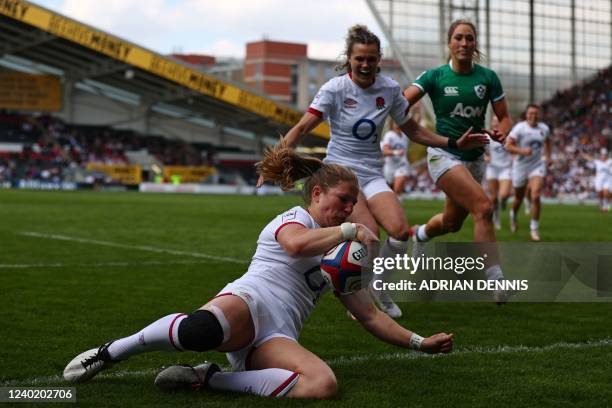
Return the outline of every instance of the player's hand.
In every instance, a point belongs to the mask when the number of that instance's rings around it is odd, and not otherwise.
[[[482,132],[486,133],[491,139],[503,145],[505,143],[506,137],[507,135],[499,130],[500,129],[493,129],[489,130],[485,129],[482,129]]]
[[[451,353],[453,346],[453,334],[439,333],[426,338],[422,340],[421,347],[421,351],[429,354],[446,353]]]
[[[260,188],[264,183],[264,179],[263,175],[260,175],[256,184],[256,188]]]
[[[380,242],[377,236],[363,224],[356,223],[357,231],[356,240],[360,242],[366,246],[370,246],[371,245]]]
[[[394,156],[396,157],[400,157],[404,155],[404,150],[402,149],[396,149],[392,151]]]
[[[531,156],[533,152],[531,147],[526,147],[522,149],[522,155],[525,156]]]
[[[472,133],[472,126],[457,140],[457,147],[461,150],[469,150],[477,148],[482,147],[488,144],[490,140],[486,133]]]

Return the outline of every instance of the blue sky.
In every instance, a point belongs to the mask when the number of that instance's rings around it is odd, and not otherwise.
[[[211,54],[217,56],[244,57],[245,42],[256,41],[265,38],[272,40],[307,43],[310,58],[336,59],[342,51],[344,37],[349,26],[359,23],[368,25],[381,39],[384,45],[386,41],[364,0],[316,0],[298,1],[276,0],[76,0],[32,0],[35,3],[145,47],[164,54],[174,52]]]

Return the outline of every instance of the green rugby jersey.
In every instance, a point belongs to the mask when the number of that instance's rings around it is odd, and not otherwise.
[[[432,101],[436,118],[436,132],[441,135],[458,139],[471,126],[476,132],[485,127],[484,122],[488,103],[498,101],[504,98],[502,86],[495,72],[478,64],[474,64],[472,72],[468,74],[460,74],[452,70],[449,63],[424,72],[416,78],[413,84],[429,95]],[[462,160],[473,161],[480,157],[484,152],[484,148],[480,148],[466,151],[444,148],[449,152],[457,156]]]

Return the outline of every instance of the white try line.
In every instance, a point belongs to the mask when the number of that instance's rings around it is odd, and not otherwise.
[[[355,363],[373,361],[386,361],[413,360],[427,358],[449,358],[460,355],[487,355],[533,353],[544,353],[549,351],[573,349],[588,349],[612,346],[612,338],[606,338],[601,340],[576,343],[561,342],[538,347],[530,346],[523,346],[471,347],[461,348],[449,354],[442,354],[432,355],[416,352],[401,352],[337,357],[325,361],[332,367],[349,366]],[[59,375],[37,377],[20,380],[11,380],[0,382],[0,386],[32,386],[40,384],[58,384],[70,385]],[[159,368],[134,371],[118,371],[105,372],[96,377],[101,379],[108,378],[139,378],[147,376],[153,377],[163,368]],[[194,353],[194,364],[201,362],[196,357]],[[223,367],[225,371],[230,367]]]
[[[186,261],[177,260],[175,261],[153,261],[131,262],[106,262],[84,263],[47,263],[25,264],[0,264],[0,269],[19,269],[42,268],[46,269],[49,268],[85,267],[123,267],[146,266],[181,265],[194,265],[207,263],[209,261]]]
[[[25,231],[20,234],[22,235],[32,237],[49,239],[73,242],[118,248],[151,252],[182,256],[186,256],[239,264],[248,264],[248,261],[230,257],[224,257],[218,256],[195,252],[191,252],[168,249],[142,245],[137,245],[123,244],[114,242],[74,237],[63,235],[34,232]]]

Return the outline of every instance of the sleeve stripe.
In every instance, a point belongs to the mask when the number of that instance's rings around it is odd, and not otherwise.
[[[496,102],[500,100],[505,98],[505,93],[502,93],[500,96],[494,99],[491,100],[494,102]]]
[[[323,114],[322,112],[312,107],[309,107],[307,111],[307,112],[312,114],[320,118],[322,118]]]
[[[415,82],[413,82],[412,85],[417,86],[422,92],[426,93],[423,87],[419,84]]]
[[[283,228],[288,225],[293,224],[301,225],[305,227],[305,228],[307,227],[303,224],[299,222],[291,221],[292,222],[288,222],[284,223],[278,227],[274,235],[276,241],[278,234],[282,228]]]

